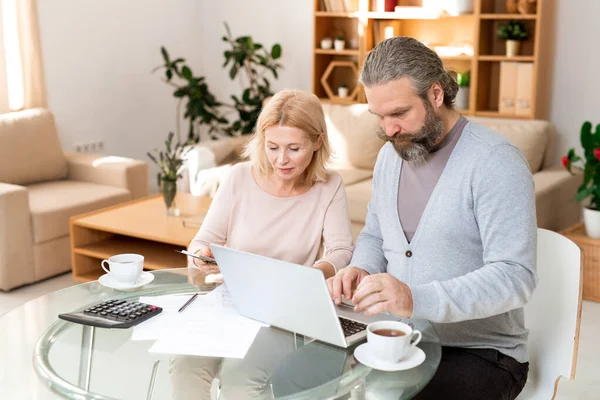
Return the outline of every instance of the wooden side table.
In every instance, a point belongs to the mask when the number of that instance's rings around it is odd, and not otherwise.
[[[582,251],[583,263],[583,298],[589,300],[600,302],[600,239],[593,239],[587,236],[583,222],[579,223],[559,232],[577,244]]]

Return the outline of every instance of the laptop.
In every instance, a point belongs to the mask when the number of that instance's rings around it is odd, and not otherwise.
[[[388,319],[389,316],[380,315],[368,317],[354,311],[351,305],[343,304],[337,307],[331,299],[323,273],[316,269],[216,245],[210,244],[211,249],[223,276],[225,284],[238,311],[245,316],[281,329],[304,335],[311,338],[337,346],[345,348],[366,338],[366,325],[371,322]]]

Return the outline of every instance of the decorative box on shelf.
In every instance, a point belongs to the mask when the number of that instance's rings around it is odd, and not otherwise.
[[[579,223],[559,232],[574,242],[582,250],[583,270],[583,299],[600,302],[600,239],[593,239],[587,236],[584,224]]]

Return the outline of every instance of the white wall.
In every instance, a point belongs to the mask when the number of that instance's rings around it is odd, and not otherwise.
[[[163,147],[162,143],[170,130],[175,130],[175,101],[171,94],[172,89],[161,81],[158,73],[151,74],[151,69],[161,63],[160,46],[164,45],[171,52],[185,55],[191,66],[201,69],[203,57],[202,18],[201,3],[197,0],[114,0],[92,1],[66,0],[43,0],[38,2],[42,49],[49,107],[55,115],[60,138],[64,149],[74,149],[75,144],[88,141],[103,140],[106,154],[127,156],[149,161],[146,152],[155,147]],[[151,184],[154,186],[156,170],[152,163]]]
[[[559,135],[555,156],[557,160],[572,147],[581,148],[579,140],[579,131],[584,121],[589,120],[595,125],[600,123],[600,52],[598,20],[600,13],[600,1],[594,0],[580,0],[576,2],[568,0],[557,0],[555,28],[555,45],[551,86],[550,120],[557,128]]]

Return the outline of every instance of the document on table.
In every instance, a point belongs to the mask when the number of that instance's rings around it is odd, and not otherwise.
[[[179,354],[214,357],[243,358],[250,347],[260,328],[266,325],[242,316],[237,312],[225,287],[222,285],[206,295],[199,296],[181,313],[175,312],[175,315],[167,320],[167,326],[163,326],[158,329],[159,333],[157,340],[149,351],[156,353]]]
[[[164,296],[152,296],[140,297],[139,302],[157,306],[163,309],[161,313],[135,326],[134,326],[131,340],[135,341],[144,340],[154,340],[158,339],[163,329],[170,326],[170,320],[175,317],[179,308],[188,300],[190,296],[176,295],[168,295]]]

